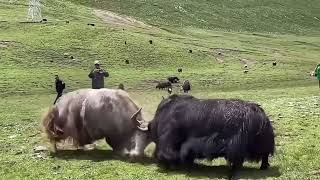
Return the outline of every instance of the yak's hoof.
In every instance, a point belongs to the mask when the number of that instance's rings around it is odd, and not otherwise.
[[[260,170],[267,170],[268,169],[270,165],[268,164],[263,164],[262,166],[261,164]]]

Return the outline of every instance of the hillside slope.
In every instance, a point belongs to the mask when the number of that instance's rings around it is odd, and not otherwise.
[[[97,0],[93,1],[75,0],[71,1],[100,9],[105,9],[132,16],[151,24],[158,26],[185,28],[187,27],[209,29],[231,31],[266,32],[305,34],[319,34],[320,20],[320,1],[316,0],[306,0],[302,1],[296,0],[196,0],[177,0],[173,1],[169,0],[134,0]]]
[[[25,1],[18,0],[10,2],[1,1],[0,12],[0,40],[3,45],[0,49],[0,93],[8,95],[19,93],[25,94],[46,93],[53,92],[53,74],[59,74],[67,83],[69,90],[90,87],[90,80],[87,76],[94,60],[100,60],[111,75],[108,81],[108,87],[116,87],[118,83],[123,82],[129,89],[140,90],[147,90],[154,89],[156,82],[165,80],[168,75],[179,75],[182,80],[187,79],[191,80],[195,90],[207,88],[221,91],[230,90],[260,88],[290,87],[315,85],[314,79],[307,74],[313,69],[320,55],[319,36],[309,34],[309,36],[282,35],[259,33],[246,33],[217,31],[194,28],[175,29],[172,23],[173,28],[151,28],[151,30],[135,29],[128,27],[118,27],[107,24],[96,16],[88,4],[80,5],[71,1],[61,1],[47,0],[43,10],[43,16],[48,19],[48,23],[38,24],[20,23],[26,20],[28,5]],[[243,70],[244,63],[249,65],[249,73],[244,75]],[[183,68],[183,74],[177,74],[177,68]],[[276,60],[278,64],[275,68],[270,64]],[[130,15],[134,8],[129,8],[126,13]],[[87,23],[95,23],[96,26],[88,26]],[[140,8],[135,8],[136,13],[141,12]],[[130,65],[125,64],[125,60],[130,60]],[[113,11],[119,11],[119,7],[114,7]],[[148,41],[152,39],[154,43],[150,45]],[[71,21],[67,25],[65,21]],[[194,53],[189,53],[190,49]],[[70,55],[65,57],[65,53]]]

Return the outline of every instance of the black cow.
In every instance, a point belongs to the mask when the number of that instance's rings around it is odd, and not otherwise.
[[[179,83],[180,81],[180,79],[179,78],[175,76],[170,76],[172,77],[168,77],[167,80],[172,83],[174,84],[175,83]]]
[[[204,99],[198,99],[188,95],[171,95],[169,98],[162,100],[158,107],[154,118],[148,126],[149,131],[152,139],[156,144],[155,157],[160,163],[166,167],[172,165],[187,164],[191,165],[196,158],[201,159],[206,158],[210,160],[219,157],[223,157],[228,161],[231,166],[231,178],[237,168],[241,167],[244,161],[253,161],[257,162],[262,161],[260,169],[267,169],[269,166],[268,159],[269,155],[273,155],[275,147],[274,134],[272,126],[269,119],[262,108],[258,104],[237,100],[213,99],[206,100]]]
[[[156,89],[163,89],[168,88],[172,88],[172,84],[169,82],[160,82],[156,85]]]

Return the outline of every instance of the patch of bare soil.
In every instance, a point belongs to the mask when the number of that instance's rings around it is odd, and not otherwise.
[[[247,65],[248,68],[250,68],[256,63],[254,61],[246,59],[240,59],[240,62],[245,65]]]
[[[11,41],[6,41],[0,40],[0,49],[3,48],[8,48],[8,47],[13,45],[15,43]]]
[[[117,14],[113,12],[105,10],[94,10],[94,14],[98,17],[102,19],[106,24],[109,24],[113,26],[123,27],[140,28],[147,29],[151,29],[151,26],[146,24],[131,17],[126,16]]]
[[[320,169],[318,170],[316,170],[312,172],[310,173],[315,176],[320,177]]]

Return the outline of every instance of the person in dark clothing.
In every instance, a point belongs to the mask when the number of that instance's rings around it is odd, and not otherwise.
[[[60,79],[58,75],[56,75],[55,78],[55,84],[57,95],[56,100],[55,98],[54,104],[56,103],[58,99],[62,96],[63,91],[65,88],[65,83],[61,80]]]
[[[90,72],[88,76],[92,79],[92,89],[97,89],[104,88],[104,79],[105,77],[109,77],[109,73],[100,67],[100,65],[99,61],[95,61],[94,64],[95,64],[95,68]]]

